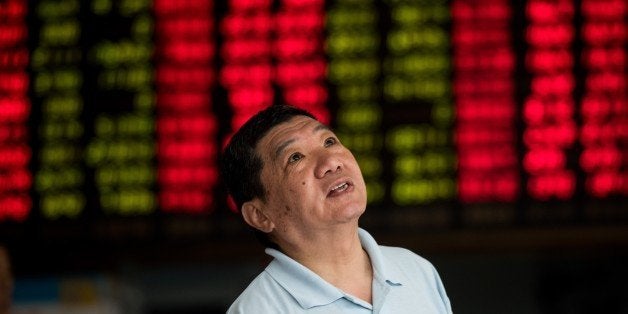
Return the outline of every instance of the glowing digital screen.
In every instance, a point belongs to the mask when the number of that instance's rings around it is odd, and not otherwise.
[[[282,102],[306,109],[333,128],[343,144],[354,153],[367,183],[368,209],[365,223],[378,227],[438,228],[469,227],[497,223],[506,226],[534,224],[536,218],[553,217],[564,225],[596,216],[613,221],[628,220],[628,211],[616,208],[628,197],[627,3],[623,0],[430,1],[420,0],[249,0],[245,1],[179,0],[0,0],[0,237],[4,224],[38,226],[75,224],[77,230],[93,230],[104,238],[134,234],[163,236],[162,229],[170,227],[173,235],[239,232],[218,174],[219,152],[235,130],[257,111]],[[178,222],[182,217],[198,224],[193,228]]]

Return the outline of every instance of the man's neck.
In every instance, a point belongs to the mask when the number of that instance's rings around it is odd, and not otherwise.
[[[315,273],[328,282],[346,292],[371,303],[371,287],[373,272],[369,256],[363,249],[358,235],[357,228],[342,228],[322,233],[318,236],[311,236],[296,245],[287,245],[281,246],[286,254]]]

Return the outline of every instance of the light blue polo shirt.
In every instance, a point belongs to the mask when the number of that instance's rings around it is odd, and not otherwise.
[[[430,262],[406,249],[394,247],[379,246],[370,234],[362,229],[358,229],[361,245],[369,255],[373,269],[372,296],[373,305],[361,300],[335,287],[310,270],[276,249],[267,248],[265,252],[275,258],[251,283],[230,307],[227,313],[389,313],[452,313],[450,303],[438,273]]]

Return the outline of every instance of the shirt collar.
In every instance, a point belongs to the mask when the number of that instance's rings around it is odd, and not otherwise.
[[[329,283],[312,271],[276,249],[268,248],[264,251],[274,258],[265,271],[285,289],[289,292],[302,308],[308,309],[317,306],[327,305],[341,298],[345,297],[345,293]],[[385,281],[388,285],[395,286],[401,285],[398,281],[388,277],[383,256],[378,245],[371,235],[366,231],[360,228],[357,232],[362,246],[369,255],[374,273],[374,280],[381,281]]]
[[[360,240],[361,244],[364,249],[368,254],[373,268],[374,274],[374,279],[377,280],[386,282],[388,285],[397,286],[401,285],[401,282],[396,278],[390,276],[391,272],[389,272],[382,253],[380,247],[375,240],[366,230],[359,228],[358,233]]]

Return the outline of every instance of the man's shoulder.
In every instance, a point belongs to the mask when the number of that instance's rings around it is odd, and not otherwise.
[[[227,312],[228,313],[264,313],[276,309],[278,304],[285,304],[284,299],[285,298],[290,296],[268,273],[267,271],[262,271],[247,287],[232,304]]]
[[[266,271],[263,271],[257,275],[241,293],[232,304],[227,313],[233,313],[248,312],[250,306],[263,306],[264,303],[268,301],[269,287],[272,283],[271,282],[270,277]]]

